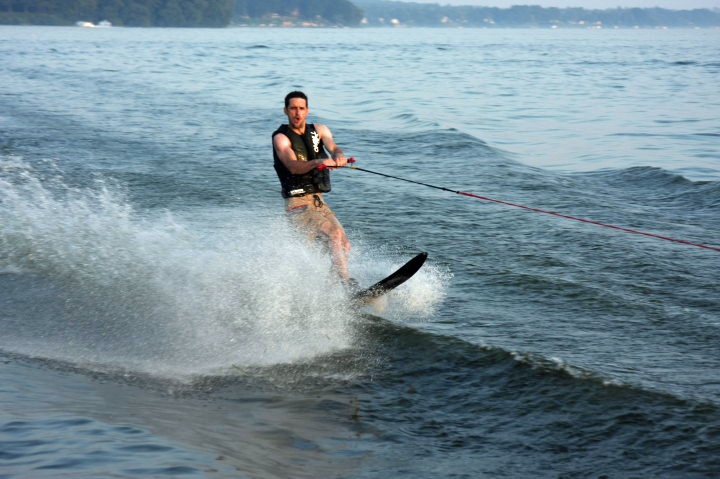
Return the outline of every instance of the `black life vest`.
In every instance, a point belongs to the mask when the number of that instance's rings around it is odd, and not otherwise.
[[[331,191],[329,169],[319,170],[315,168],[304,174],[292,174],[281,161],[273,146],[274,166],[282,187],[282,194],[285,198],[323,192]],[[283,124],[273,133],[272,137],[280,133],[284,134],[290,139],[292,148],[298,161],[309,161],[328,158],[322,141],[313,124],[307,124],[303,135],[298,134],[290,128],[287,124]]]

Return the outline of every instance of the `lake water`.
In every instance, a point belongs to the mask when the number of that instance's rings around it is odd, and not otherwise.
[[[717,477],[720,471],[720,191],[720,30],[178,29],[1,27],[0,43],[0,478],[360,478]],[[381,278],[421,250],[429,252],[428,265],[379,304],[357,311],[350,308],[322,250],[299,239],[288,227],[271,158],[270,134],[283,121],[282,97],[295,88],[310,95],[310,120],[330,126],[338,143],[365,169],[451,190],[441,190],[352,169],[335,170],[329,201],[353,243],[350,271],[365,286]],[[490,199],[656,235],[646,236],[498,203]]]

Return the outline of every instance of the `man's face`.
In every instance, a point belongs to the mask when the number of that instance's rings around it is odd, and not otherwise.
[[[305,127],[306,118],[308,114],[308,110],[306,100],[302,98],[290,98],[288,107],[284,108],[284,111],[288,118],[290,127],[295,130],[303,131]]]

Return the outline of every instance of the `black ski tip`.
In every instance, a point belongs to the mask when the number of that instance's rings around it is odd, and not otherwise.
[[[428,256],[428,252],[423,252],[418,254],[393,273],[387,277],[367,288],[359,291],[352,295],[352,303],[360,303],[366,300],[378,297],[390,291],[408,280],[422,267]]]

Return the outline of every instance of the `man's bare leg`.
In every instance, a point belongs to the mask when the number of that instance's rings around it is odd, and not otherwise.
[[[322,231],[327,239],[333,263],[341,279],[345,280],[349,280],[348,261],[350,246],[349,241],[342,227],[328,222],[323,226]]]

